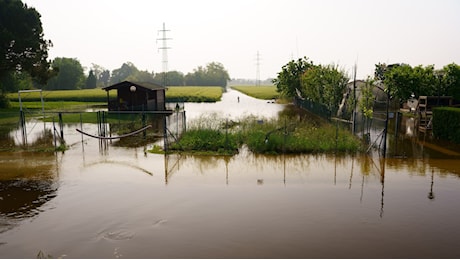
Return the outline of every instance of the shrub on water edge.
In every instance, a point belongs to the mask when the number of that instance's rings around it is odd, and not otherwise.
[[[284,120],[273,120],[263,124],[253,124],[248,126],[242,135],[242,142],[246,144],[250,150],[256,153],[278,154],[281,153],[310,153],[333,152],[356,152],[360,150],[361,146],[361,141],[346,130],[338,129],[334,126],[326,124],[318,127],[308,122],[299,122],[299,121],[287,123],[286,119]]]
[[[448,107],[438,107],[433,109],[433,135],[438,138],[450,141],[455,143],[460,144],[460,108]]]
[[[220,154],[233,154],[237,153],[238,149],[238,144],[237,139],[235,134],[222,132],[218,130],[210,129],[191,129],[184,133],[178,142],[172,145],[171,150],[190,152],[200,152],[207,151],[216,152]]]

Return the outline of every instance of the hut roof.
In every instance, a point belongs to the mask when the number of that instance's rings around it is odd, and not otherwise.
[[[153,83],[145,82],[138,82],[126,81],[122,81],[124,82],[117,83],[113,85],[101,88],[104,90],[108,91],[113,89],[128,88],[132,86],[153,90],[160,90],[167,89],[164,87]]]

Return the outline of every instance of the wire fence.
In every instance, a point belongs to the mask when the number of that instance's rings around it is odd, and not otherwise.
[[[115,140],[114,145],[123,146],[140,146],[153,143],[160,145],[167,151],[169,145],[177,140],[186,128],[185,111],[179,108],[175,111],[106,111],[84,112],[56,112],[33,110],[26,110],[6,112],[0,112],[0,119],[2,123],[0,127],[0,149],[45,149],[56,148],[66,143],[68,133],[64,130],[66,126],[75,125],[77,129],[88,136],[101,140]],[[37,140],[42,140],[40,147],[36,147]]]
[[[325,119],[330,120],[332,114],[330,110],[325,105],[314,102],[307,99],[300,99],[299,97],[295,97],[294,102],[295,105],[309,111],[310,112],[315,114]]]

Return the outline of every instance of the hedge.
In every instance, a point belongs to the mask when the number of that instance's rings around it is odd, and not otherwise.
[[[438,138],[450,141],[456,143],[460,144],[460,108],[446,107],[437,107],[433,109],[433,135]]]

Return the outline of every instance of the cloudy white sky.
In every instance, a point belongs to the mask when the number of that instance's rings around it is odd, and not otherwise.
[[[436,69],[453,62],[460,64],[460,0],[380,0],[230,0],[132,0],[128,1],[98,0],[22,0],[40,13],[46,39],[51,39],[54,45],[49,52],[50,58],[61,57],[77,58],[87,69],[94,63],[110,70],[118,68],[125,62],[132,62],[138,69],[158,72],[162,71],[161,41],[156,41],[163,36],[158,33],[164,23],[169,31],[166,36],[173,39],[168,41],[168,69],[187,73],[198,67],[214,61],[222,63],[232,78],[256,79],[257,52],[260,52],[260,79],[276,77],[282,66],[292,59],[307,56],[316,64],[336,64],[351,75],[356,62],[358,79],[373,74],[375,63],[406,63],[413,66],[434,64]]]

